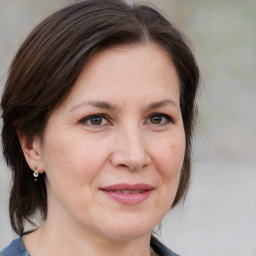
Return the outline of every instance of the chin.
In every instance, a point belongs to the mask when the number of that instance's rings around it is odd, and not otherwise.
[[[119,230],[112,230],[110,231],[108,236],[112,238],[112,239],[123,240],[129,240],[136,239],[140,238],[144,236],[149,236],[151,233],[151,229],[147,229],[147,230],[135,227],[133,229],[131,228],[125,230],[121,230],[119,227]]]
[[[136,239],[145,236],[150,236],[152,230],[160,221],[156,223],[153,219],[151,220],[146,219],[148,218],[140,218],[134,219],[135,216],[131,217],[131,215],[129,219],[128,217],[125,221],[119,221],[119,224],[117,220],[116,220],[114,224],[110,224],[107,228],[107,224],[105,227],[104,232],[114,239]]]

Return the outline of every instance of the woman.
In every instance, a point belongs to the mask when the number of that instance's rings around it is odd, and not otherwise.
[[[149,255],[176,255],[157,240],[152,234],[153,227],[159,224],[171,206],[174,207],[186,194],[189,182],[191,157],[190,150],[191,137],[195,112],[195,100],[199,77],[198,69],[192,53],[179,32],[155,10],[144,5],[132,6],[118,0],[87,0],[67,7],[53,14],[35,28],[20,48],[11,66],[1,102],[3,121],[2,138],[4,156],[12,171],[13,181],[10,199],[10,217],[13,230],[21,236],[1,252],[0,256],[13,255]],[[34,231],[26,232],[25,224],[40,218],[40,224]]]

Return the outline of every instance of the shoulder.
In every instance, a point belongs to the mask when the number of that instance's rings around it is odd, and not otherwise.
[[[1,251],[0,252],[0,256],[29,256],[28,252],[26,250],[22,240],[21,237],[19,237],[11,242],[8,246]]]
[[[179,255],[175,253],[168,248],[164,245],[156,238],[153,236],[151,236],[151,241],[150,243],[153,250],[160,256],[179,256]]]

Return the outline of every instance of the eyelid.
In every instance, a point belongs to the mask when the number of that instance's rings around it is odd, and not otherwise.
[[[91,118],[96,117],[101,117],[101,118],[106,120],[108,124],[110,123],[111,119],[107,114],[101,113],[96,113],[98,114],[93,114],[83,117],[79,122],[79,123],[83,123],[83,124],[90,120]],[[89,124],[87,125],[91,126],[95,126],[93,127],[100,126],[107,125],[105,124],[95,125]]]
[[[159,116],[167,119],[168,123],[175,123],[175,121],[173,117],[167,114],[159,112],[157,112],[150,114],[147,118],[147,120],[155,116]],[[154,125],[163,125],[167,123],[161,124],[155,124],[151,123]]]
[[[145,123],[151,124],[157,126],[165,125],[169,123],[175,123],[175,121],[173,117],[171,115],[160,112],[154,112],[156,113],[152,113],[146,117],[146,119]],[[84,117],[79,120],[79,123],[85,124],[92,118],[96,117],[100,117],[106,121],[108,123],[103,124],[95,125],[88,123],[87,124],[88,126],[97,127],[97,126],[100,127],[106,125],[111,124],[111,117],[108,115],[104,113],[95,113],[97,114],[92,114]],[[150,123],[150,118],[155,117],[153,116],[158,116],[166,119],[167,120],[163,123],[155,124],[151,122]]]

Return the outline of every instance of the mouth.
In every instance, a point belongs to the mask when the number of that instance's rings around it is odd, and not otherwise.
[[[150,195],[154,188],[150,185],[140,183],[142,184],[136,184],[132,185],[128,184],[117,184],[102,188],[103,189],[99,189],[110,198],[122,204],[132,205],[141,203],[147,199]]]
[[[112,194],[112,192],[124,194],[133,194],[142,193],[146,191],[144,190],[137,190],[133,191],[127,190],[120,190],[116,191],[112,190],[114,191],[108,191],[106,192],[111,192]]]

